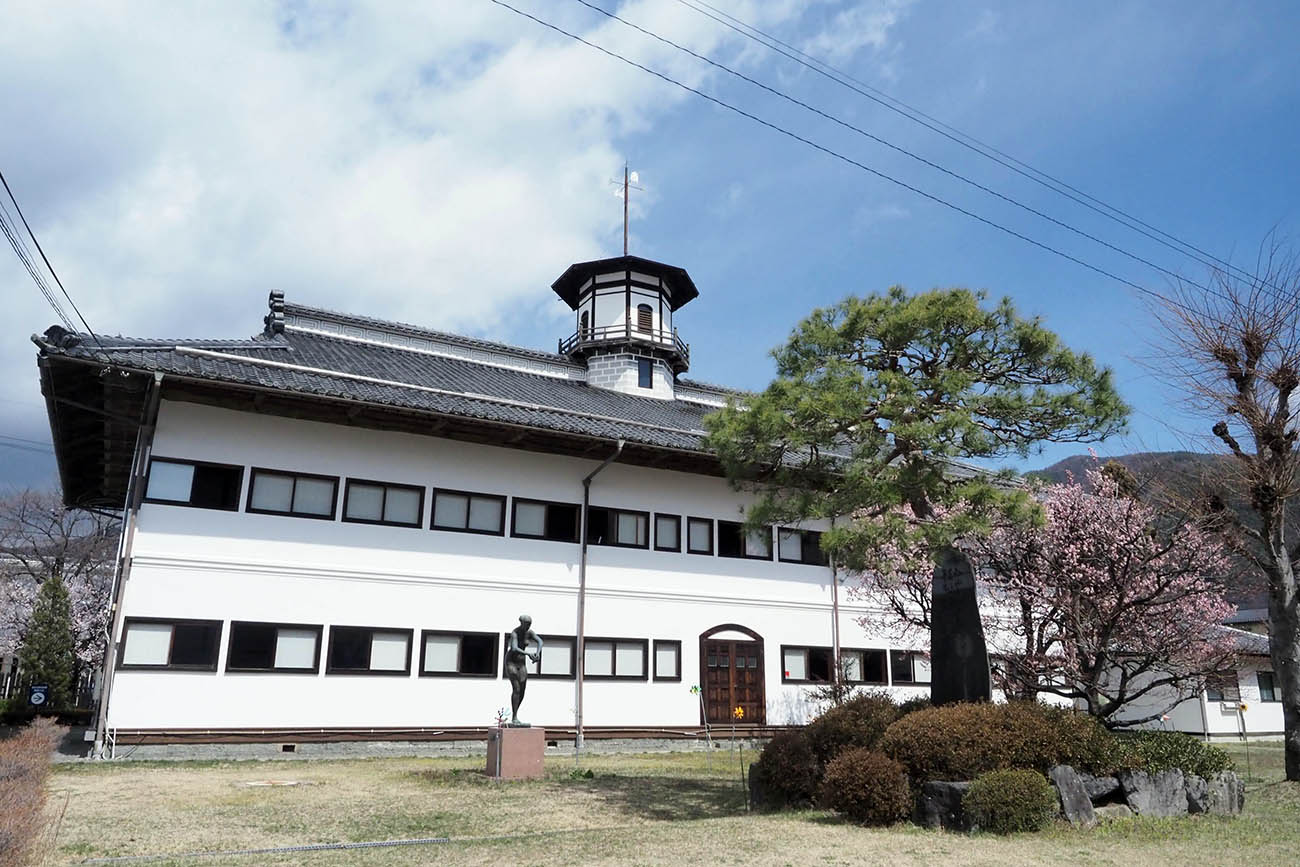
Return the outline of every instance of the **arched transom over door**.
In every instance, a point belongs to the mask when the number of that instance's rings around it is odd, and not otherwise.
[[[723,624],[701,634],[700,642],[701,682],[703,690],[703,715],[709,724],[739,723],[765,724],[764,646],[762,637],[748,628],[734,624]],[[741,709],[740,715],[736,716],[736,707]]]

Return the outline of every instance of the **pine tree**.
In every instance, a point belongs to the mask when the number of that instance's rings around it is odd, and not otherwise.
[[[21,670],[34,683],[46,683],[51,688],[46,702],[48,707],[61,708],[71,704],[72,680],[76,660],[75,647],[71,624],[71,606],[69,594],[61,577],[56,573],[43,581],[33,607],[26,635],[18,656]]]

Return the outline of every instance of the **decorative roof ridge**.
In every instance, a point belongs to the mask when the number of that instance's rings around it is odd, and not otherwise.
[[[586,370],[584,366],[573,361],[567,356],[480,338],[471,337],[390,320],[342,312],[325,308],[314,307],[285,301],[284,306],[287,328],[304,327],[294,323],[295,318],[306,318],[332,322],[341,326],[349,326],[387,332],[404,337],[413,337],[460,346],[543,361],[553,364],[559,364],[569,368]],[[350,336],[343,332],[342,337]]]

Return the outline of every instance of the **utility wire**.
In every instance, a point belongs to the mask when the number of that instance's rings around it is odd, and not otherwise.
[[[676,49],[821,117],[977,189],[1126,257],[1149,267],[1173,279],[1207,292],[1208,287],[1189,279],[1150,260],[1059,219],[957,172],[790,95],[656,33],[629,21],[586,0],[574,0],[580,4],[658,41]]]
[[[553,31],[597,50],[610,57],[641,70],[730,111],[852,166],[1041,249],[1166,303],[1177,303],[1148,288],[1011,228],[907,183],[768,120],[762,118],[712,95],[635,61],[500,0],[488,1]]]
[[[38,289],[68,330],[75,331],[72,321],[67,315],[35,266],[16,226],[12,223],[4,204],[0,200],[0,231],[5,237]]]
[[[1212,269],[1221,269],[1252,280],[1260,278],[1220,258],[1078,188],[930,115],[811,55],[701,0],[675,0],[694,11],[852,91],[1048,189]],[[1275,285],[1260,281],[1276,291],[1285,291]]]
[[[60,290],[85,328],[87,332],[93,339],[107,358],[108,353],[97,335],[91,327],[62,283],[27,221],[12,191],[0,170],[0,180],[22,223],[46,267],[54,279]]]

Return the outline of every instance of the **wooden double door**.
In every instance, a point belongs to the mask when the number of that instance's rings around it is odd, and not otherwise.
[[[729,724],[734,721],[739,724],[765,724],[764,656],[762,640],[756,636],[752,639],[744,640],[731,637],[712,637],[707,632],[701,639],[701,660],[705,718],[710,725]]]

